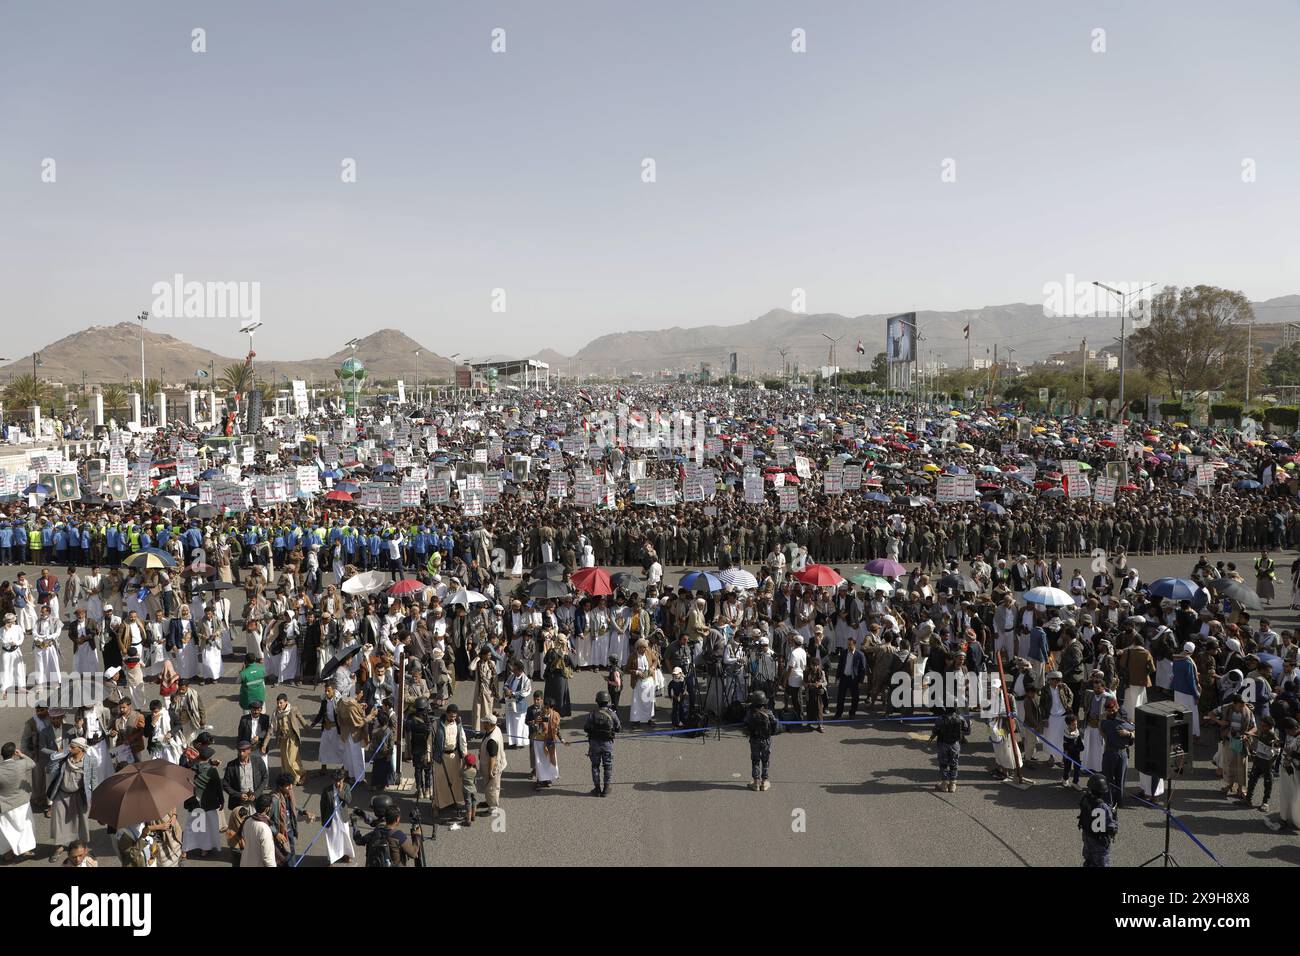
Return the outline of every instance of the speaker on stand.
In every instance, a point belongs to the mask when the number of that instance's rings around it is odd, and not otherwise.
[[[1170,852],[1171,826],[1171,803],[1174,777],[1181,775],[1192,766],[1192,735],[1191,712],[1186,706],[1172,701],[1162,701],[1139,706],[1134,717],[1135,754],[1134,763],[1137,771],[1166,781],[1165,823],[1164,850],[1142,864],[1146,866],[1160,860],[1166,867],[1179,865]]]

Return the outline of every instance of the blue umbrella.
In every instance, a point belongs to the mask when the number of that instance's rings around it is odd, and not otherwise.
[[[1000,515],[1005,514],[1006,510],[1003,506],[994,502],[984,502],[980,506],[984,511]]]
[[[34,494],[47,495],[51,492],[51,488],[47,485],[39,483],[33,483],[24,489],[23,494]]]
[[[1170,577],[1164,577],[1153,581],[1149,589],[1151,595],[1173,600],[1191,600],[1196,594],[1199,588],[1195,582],[1185,579]]]
[[[352,493],[359,491],[359,484],[351,481],[342,481],[335,484],[335,489]]]
[[[863,495],[864,499],[880,503],[889,504],[892,500],[889,496],[878,492],[870,492]]]
[[[721,581],[716,575],[702,571],[688,571],[680,580],[679,587],[694,591],[709,592],[715,592],[723,590],[723,585]]]
[[[223,474],[217,469],[211,468],[202,472],[199,476],[200,479],[204,480],[208,480]]]
[[[1236,482],[1233,487],[1239,490],[1255,490],[1261,488],[1262,484],[1258,481],[1246,479]]]

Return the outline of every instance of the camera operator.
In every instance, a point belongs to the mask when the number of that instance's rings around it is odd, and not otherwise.
[[[354,816],[372,825],[372,831],[364,836],[356,835],[355,842],[365,847],[365,867],[385,867],[406,865],[408,861],[419,860],[419,852],[408,834],[398,828],[401,821],[400,811],[388,796],[381,795],[372,800],[373,821],[367,818],[363,810],[353,811]]]

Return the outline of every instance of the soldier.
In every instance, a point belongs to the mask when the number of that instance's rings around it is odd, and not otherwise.
[[[613,742],[617,733],[621,732],[621,724],[617,715],[610,707],[611,699],[607,691],[600,691],[595,696],[596,709],[589,714],[582,729],[588,740],[588,755],[591,762],[593,785],[589,795],[607,797],[612,782],[614,753]]]
[[[1110,848],[1117,835],[1119,827],[1116,810],[1107,802],[1107,795],[1110,788],[1106,778],[1099,774],[1093,774],[1088,781],[1087,791],[1081,801],[1078,819],[1078,826],[1082,832],[1082,854],[1085,867],[1110,867]]]
[[[416,800],[432,793],[432,773],[430,755],[431,730],[428,720],[428,699],[421,698],[416,701],[413,714],[404,721],[404,729],[407,736],[406,747],[412,761],[415,776]]]
[[[752,769],[752,781],[750,788],[756,791],[766,791],[770,789],[769,776],[769,767],[771,755],[771,737],[779,731],[779,724],[772,713],[767,707],[767,695],[760,691],[755,691],[751,697],[750,705],[746,713],[744,723],[746,732],[749,737]]]
[[[941,779],[934,789],[944,792],[955,793],[962,739],[970,733],[970,722],[967,716],[959,715],[955,707],[946,707],[939,713],[932,730],[930,741],[938,740],[937,755]]]

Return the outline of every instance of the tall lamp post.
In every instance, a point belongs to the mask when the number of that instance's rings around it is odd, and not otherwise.
[[[415,366],[415,401],[418,406],[420,401],[419,396],[419,376],[420,372],[419,363],[420,349],[414,350]]]
[[[1094,280],[1092,284],[1106,291],[1118,300],[1120,304],[1121,330],[1120,341],[1119,390],[1120,415],[1123,416],[1125,403],[1126,335],[1126,322],[1128,311],[1128,299],[1140,296],[1142,292],[1154,287],[1157,283],[1149,283],[1135,291],[1124,292]]]
[[[147,311],[143,311],[136,317],[140,323],[141,338],[140,342],[141,348],[141,368],[140,401],[142,410],[147,411],[146,380],[145,345],[145,324],[150,318],[150,313]]]
[[[832,369],[832,385],[837,384],[838,373],[836,372],[835,357],[837,343],[845,336],[833,337],[824,332],[821,332],[822,337],[826,338],[831,343],[830,350],[830,365]]]

